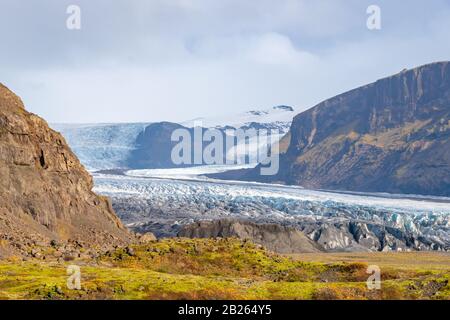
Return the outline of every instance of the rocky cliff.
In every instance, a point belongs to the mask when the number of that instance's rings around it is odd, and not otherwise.
[[[108,199],[97,195],[92,191],[93,183],[91,177],[68,147],[63,137],[58,133],[50,129],[45,121],[39,117],[26,111],[20,99],[4,86],[0,85],[0,240],[0,256],[26,250],[34,244],[44,244],[53,241],[76,241],[91,246],[100,246],[125,243],[130,240],[131,236],[114,213]]]
[[[423,66],[410,70],[405,70],[398,74],[348,92],[327,100],[295,117],[290,130],[290,142],[286,152],[281,158],[279,175],[272,177],[257,177],[257,171],[244,173],[242,178],[252,180],[279,181],[311,188],[416,194],[450,196],[450,62],[441,62]]]
[[[178,165],[173,162],[171,158],[172,149],[178,144],[178,141],[172,141],[171,139],[172,133],[176,130],[186,130],[193,136],[193,130],[178,124],[169,122],[160,122],[148,125],[143,132],[138,135],[135,142],[136,148],[130,154],[127,160],[128,167],[133,169],[164,168],[183,167],[186,165]]]
[[[200,153],[201,156],[210,142],[201,141],[201,139],[208,128],[196,128],[200,131],[196,133],[194,128],[186,127],[176,123],[166,122],[159,122],[148,125],[138,136],[135,143],[136,148],[131,153],[127,160],[127,166],[133,169],[176,168],[189,167],[195,165],[203,165],[207,164],[202,157],[198,163],[194,163],[195,155],[194,156],[195,134],[199,134],[201,146]],[[185,142],[184,139],[187,139],[187,145],[191,146],[182,152],[189,152],[189,163],[181,164],[174,163],[172,159],[172,150],[181,142]],[[187,136],[179,137],[175,136],[176,141],[172,141],[172,134],[177,130],[182,130]],[[222,141],[226,139],[226,129],[217,129]],[[225,162],[225,156],[227,151],[226,146],[223,146],[221,152],[224,156],[221,162]]]

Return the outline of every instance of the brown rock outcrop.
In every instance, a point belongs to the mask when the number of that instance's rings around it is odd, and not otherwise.
[[[30,246],[37,243],[45,244],[52,240],[57,241],[79,241],[89,246],[100,246],[125,243],[129,242],[132,237],[116,216],[107,198],[96,195],[92,190],[94,181],[72,152],[61,135],[49,128],[46,122],[39,117],[26,111],[21,100],[7,88],[0,84],[0,251],[0,255],[25,250]]]
[[[295,228],[283,226],[276,224],[259,224],[244,220],[224,219],[219,220],[207,221],[201,221],[191,224],[182,227],[178,234],[179,237],[194,238],[228,238],[233,237],[250,240],[255,243],[259,244],[272,251],[285,254],[294,253],[310,253],[323,251],[320,247],[301,232]]]

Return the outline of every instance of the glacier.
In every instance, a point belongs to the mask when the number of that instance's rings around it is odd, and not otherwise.
[[[361,251],[363,242],[373,237],[368,250],[383,250],[383,241],[391,242],[390,250],[427,249],[449,250],[450,246],[450,198],[378,194],[356,194],[304,189],[300,187],[246,182],[216,180],[203,177],[201,172],[212,172],[209,168],[199,169],[196,176],[188,167],[184,174],[181,169],[161,171],[137,170],[128,172],[124,175],[95,174],[95,191],[112,198],[114,207],[121,218],[131,229],[159,232],[162,226],[171,226],[166,235],[175,235],[178,225],[204,219],[233,218],[248,219],[259,222],[274,222],[289,225],[295,225],[315,240],[326,232],[317,235],[318,230],[325,229],[330,233],[327,237],[356,238],[351,229],[357,228],[365,232],[364,239],[354,242],[352,249]],[[348,249],[348,243],[341,247],[328,249]],[[336,239],[327,239],[328,247]]]
[[[111,123],[107,124],[49,124],[53,129],[60,132],[65,138],[71,148],[78,157],[83,165],[90,171],[120,168],[126,167],[126,161],[130,153],[135,147],[135,141],[138,134],[144,130],[150,123],[128,123],[118,124]]]

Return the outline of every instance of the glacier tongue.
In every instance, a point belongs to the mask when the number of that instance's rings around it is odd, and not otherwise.
[[[264,222],[275,222],[284,224],[295,225],[328,250],[399,250],[422,249],[448,250],[450,246],[450,198],[417,197],[404,198],[393,195],[362,195],[308,190],[297,187],[240,182],[231,182],[208,180],[203,181],[142,177],[103,175],[95,175],[95,191],[112,197],[114,207],[125,223],[139,230],[147,228],[157,233],[161,225],[185,223],[201,219],[214,219],[226,217],[244,218]]]
[[[134,144],[137,136],[150,123],[125,123],[123,124],[51,124],[52,128],[62,133],[73,151],[74,151],[84,166],[89,170],[96,170],[120,168],[126,167],[126,161],[131,151],[135,148]]]

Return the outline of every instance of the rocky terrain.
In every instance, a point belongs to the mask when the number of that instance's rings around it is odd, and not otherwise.
[[[126,244],[133,238],[115,214],[108,199],[93,192],[93,180],[72,152],[61,135],[50,129],[45,121],[39,117],[26,111],[21,100],[4,86],[0,84],[0,256],[24,253],[29,253],[32,247],[38,245],[50,245],[50,243],[77,243],[83,246],[110,246],[116,244]]]
[[[306,188],[338,190],[344,190],[450,196],[450,62],[441,62],[427,65],[410,70],[405,70],[398,74],[350,91],[327,100],[295,117],[290,130],[289,145],[280,162],[280,170],[278,175],[265,177],[259,176],[259,169],[242,172],[238,175],[223,174],[218,177],[256,181],[277,182],[300,185]]]
[[[255,243],[259,244],[272,251],[280,253],[309,253],[322,251],[320,247],[301,232],[294,228],[282,226],[277,224],[257,224],[249,221],[241,220],[222,219],[222,220],[203,221],[183,226],[178,233],[178,237],[197,238],[225,238],[236,237],[240,239],[250,240]]]

